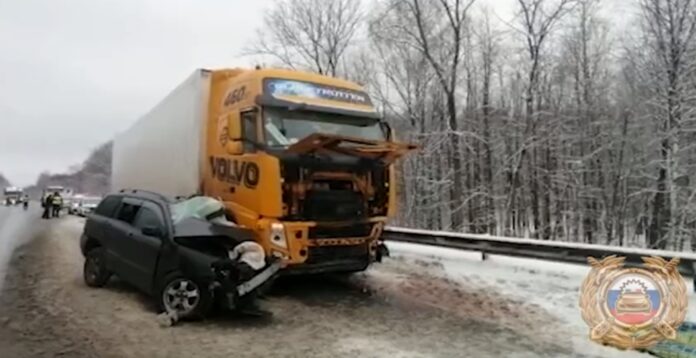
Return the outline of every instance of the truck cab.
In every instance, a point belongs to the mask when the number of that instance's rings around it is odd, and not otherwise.
[[[23,189],[15,187],[8,187],[4,188],[3,192],[4,204],[7,206],[11,206],[18,205],[22,202],[23,198]]]
[[[206,129],[207,145],[201,193],[221,199],[225,203],[230,219],[254,231],[257,240],[270,255],[283,258],[287,266],[285,272],[292,273],[351,272],[364,270],[378,258],[379,240],[387,218],[396,211],[395,160],[416,148],[412,145],[395,142],[390,128],[381,118],[367,93],[359,86],[348,81],[304,72],[267,69],[251,70],[224,70],[211,72],[211,88]]]

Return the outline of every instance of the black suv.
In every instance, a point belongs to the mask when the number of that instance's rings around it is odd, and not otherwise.
[[[84,280],[89,287],[103,287],[113,274],[144,292],[157,298],[158,307],[168,313],[175,313],[178,318],[203,318],[216,300],[229,308],[237,308],[254,294],[259,286],[273,277],[280,268],[280,260],[265,258],[261,269],[253,269],[240,260],[231,258],[230,253],[241,243],[253,242],[251,232],[242,228],[216,224],[210,221],[193,217],[175,222],[172,216],[172,206],[175,202],[157,193],[135,190],[129,190],[106,196],[99,204],[95,211],[88,216],[80,242],[81,251],[85,258],[84,269]]]

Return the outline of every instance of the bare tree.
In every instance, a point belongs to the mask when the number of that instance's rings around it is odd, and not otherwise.
[[[548,41],[554,27],[569,10],[575,2],[574,0],[560,0],[553,2],[549,0],[518,0],[519,10],[518,18],[521,25],[517,30],[523,36],[526,46],[527,60],[528,64],[527,69],[525,96],[525,127],[522,135],[523,141],[517,156],[511,172],[510,187],[508,203],[508,211],[515,210],[521,173],[524,163],[527,163],[527,172],[530,194],[530,204],[532,212],[531,232],[534,234],[540,227],[539,191],[538,172],[536,167],[537,157],[537,152],[535,148],[537,119],[535,115],[537,111],[539,86],[542,69],[543,52],[544,46]],[[513,216],[510,224],[514,232],[519,224],[520,219]]]
[[[262,26],[258,31],[254,44],[245,50],[245,54],[268,56],[291,68],[304,68],[323,74],[334,76],[338,75],[343,58],[352,43],[361,24],[362,13],[359,0],[276,0],[275,5],[265,18]]]
[[[601,234],[608,241],[612,240],[613,221],[618,198],[613,196],[610,186],[605,185],[605,181],[612,180],[617,186],[622,163],[619,159],[618,166],[608,166],[604,163],[612,160],[613,153],[607,157],[606,150],[612,150],[611,126],[608,125],[610,113],[608,74],[610,59],[610,46],[604,21],[598,16],[601,0],[578,0],[577,5],[571,14],[568,29],[562,38],[559,68],[568,75],[569,96],[572,100],[565,103],[570,119],[566,124],[570,148],[564,156],[576,164],[566,169],[573,178],[567,178],[568,182],[575,181],[568,188],[572,194],[573,217],[575,236],[587,242],[597,241],[596,234]]]
[[[509,31],[502,32],[486,12],[470,12],[473,0],[387,0],[369,3],[367,22],[360,19],[358,1],[278,0],[268,17],[255,53],[266,54],[292,68],[308,68],[320,73],[339,74],[365,85],[400,138],[420,143],[422,150],[400,163],[400,208],[396,224],[432,229],[447,229],[515,236],[534,236],[551,240],[565,240],[681,249],[690,238],[696,248],[696,186],[690,183],[696,175],[696,69],[695,54],[696,0],[644,0],[622,3],[626,15],[640,9],[636,31],[613,32],[601,15],[602,0],[516,0],[517,15]],[[367,42],[353,47],[363,25],[368,31]],[[611,39],[623,35],[623,52]]]
[[[443,160],[448,160],[440,154],[446,143],[443,127],[440,93],[434,79],[434,74],[422,52],[413,45],[404,31],[408,29],[404,22],[406,7],[393,7],[388,5],[385,9],[380,9],[370,23],[370,36],[373,45],[374,61],[381,69],[381,76],[373,76],[373,82],[381,78],[382,82],[371,85],[378,100],[385,107],[385,113],[395,129],[410,140],[419,142],[422,148],[417,156],[409,156],[403,164],[402,198],[406,204],[400,215],[403,223],[431,229],[441,229],[443,224],[442,217],[443,210],[442,197],[445,193],[446,183],[441,174],[444,169]]]
[[[452,183],[450,194],[451,227],[456,230],[462,227],[464,220],[462,199],[464,195],[464,167],[461,151],[458,101],[456,96],[462,63],[465,37],[468,19],[467,13],[474,0],[408,0],[399,2],[394,6],[401,9],[406,16],[413,21],[403,31],[415,48],[421,52],[434,72],[440,90],[443,94],[445,103],[445,112],[450,148]]]
[[[493,145],[493,137],[491,131],[491,123],[494,109],[491,97],[491,90],[495,65],[496,65],[500,51],[500,46],[499,42],[502,34],[496,31],[491,21],[490,10],[483,10],[483,17],[478,34],[482,69],[481,103],[484,152],[482,166],[482,180],[486,186],[486,229],[489,234],[496,234],[495,216],[496,217],[494,180]]]
[[[659,134],[659,157],[655,192],[652,205],[652,219],[649,231],[649,243],[651,247],[665,248],[667,243],[675,243],[676,227],[673,217],[677,211],[677,200],[678,190],[675,186],[675,181],[679,175],[679,146],[683,136],[683,120],[688,111],[689,92],[693,96],[693,79],[694,62],[690,61],[694,51],[694,35],[696,31],[696,3],[691,0],[642,0],[640,4],[642,12],[641,16],[644,32],[643,52],[649,55],[645,70],[653,76],[653,88],[651,102],[657,129]]]

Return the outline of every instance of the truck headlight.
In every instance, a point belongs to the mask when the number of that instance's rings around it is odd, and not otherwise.
[[[284,228],[284,225],[280,223],[271,223],[271,231],[270,235],[271,243],[279,247],[287,249],[288,246]]]

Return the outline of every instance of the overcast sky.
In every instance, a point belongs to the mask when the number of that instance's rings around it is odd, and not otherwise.
[[[0,0],[0,171],[15,185],[28,185],[34,183],[40,171],[63,172],[72,165],[81,163],[92,149],[112,138],[115,133],[126,128],[190,74],[195,69],[252,65],[251,60],[239,57],[240,50],[249,42],[261,21],[263,10],[270,7],[272,0]],[[487,3],[505,18],[514,0],[478,0]]]
[[[25,185],[33,183],[40,171],[62,172],[70,166],[82,162],[91,150],[128,126],[198,67],[221,67],[247,64],[238,55],[260,21],[264,9],[271,0],[182,0],[172,1],[128,0],[0,0],[0,169],[14,184]]]

